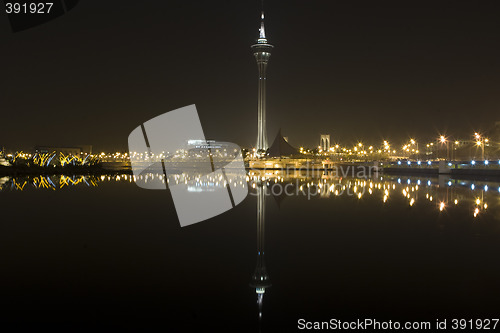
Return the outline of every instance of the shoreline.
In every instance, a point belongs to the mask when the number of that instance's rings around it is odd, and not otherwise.
[[[422,176],[429,176],[433,177],[442,176],[448,176],[454,179],[492,179],[496,180],[500,179],[500,170],[494,169],[451,169],[445,173],[439,173],[439,169],[429,168],[381,168],[376,171],[373,166],[351,165],[342,165],[337,168],[306,167],[281,169],[283,168],[267,168],[245,167],[246,171],[263,171],[267,170],[272,171],[295,172],[299,171],[311,172],[317,175],[335,172],[340,176],[352,176],[353,170],[355,175],[360,170],[365,170],[364,176],[381,175]],[[122,174],[133,175],[131,168],[107,168],[101,165],[96,166],[71,166],[47,168],[48,167],[26,166],[19,167],[13,166],[0,166],[0,176],[27,176],[50,175],[107,175]],[[339,169],[345,171],[340,173]]]
[[[76,166],[54,167],[53,168],[47,167],[25,166],[21,167],[9,166],[0,166],[0,176],[26,176],[49,175],[97,175],[120,174],[132,174],[132,170],[127,168],[119,169],[108,169],[102,166]]]

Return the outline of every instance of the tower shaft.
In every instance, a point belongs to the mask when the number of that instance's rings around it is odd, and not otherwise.
[[[258,126],[257,147],[257,151],[264,151],[268,149],[267,131],[266,122],[266,78],[267,62],[261,62],[257,61],[259,73],[258,94]]]

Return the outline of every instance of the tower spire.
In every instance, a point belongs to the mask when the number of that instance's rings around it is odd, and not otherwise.
[[[265,18],[264,9],[264,0],[261,0],[261,16],[259,32],[259,38],[257,39],[257,43],[262,44],[267,44],[267,40],[265,30],[265,26],[264,22]]]
[[[261,24],[259,30],[259,37],[257,41],[259,43],[267,43],[267,41],[265,31],[264,19],[265,17],[263,9],[262,8],[261,17]]]

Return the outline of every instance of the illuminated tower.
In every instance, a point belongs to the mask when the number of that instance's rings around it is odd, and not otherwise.
[[[265,239],[265,192],[266,188],[264,183],[259,183],[257,186],[257,262],[250,286],[255,289],[257,296],[257,300],[259,315],[259,327],[262,321],[262,316],[263,300],[266,289],[271,286],[270,280],[267,271],[264,258],[265,251],[264,247]]]
[[[259,74],[258,95],[258,132],[256,149],[259,154],[265,153],[268,147],[266,123],[266,70],[271,55],[271,51],[274,46],[268,43],[266,36],[264,24],[264,11],[261,12],[261,22],[259,32],[259,37],[257,40],[257,44],[251,46],[252,50],[257,62]]]

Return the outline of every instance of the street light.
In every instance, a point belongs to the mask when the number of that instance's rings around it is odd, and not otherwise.
[[[484,162],[484,153],[485,147],[484,142],[480,141],[476,141],[476,145],[480,147],[481,147],[481,158]]]
[[[446,144],[447,153],[446,155],[446,159],[449,160],[449,143],[445,136],[444,135],[440,135],[439,140],[440,143],[442,144]]]
[[[415,145],[416,147],[415,153],[418,155],[416,156],[418,160],[419,149],[419,145],[417,141],[415,139],[411,138],[410,141],[411,145]]]
[[[457,156],[456,157],[457,153],[456,152],[458,147],[460,144],[460,143],[457,139],[454,143],[454,145],[452,151],[452,160],[456,160]]]
[[[481,158],[484,162],[485,156],[484,158],[485,152],[485,146],[489,141],[489,139],[487,138],[482,137],[479,133],[475,132],[474,135],[474,136],[476,140],[476,145],[479,147],[481,147]]]

